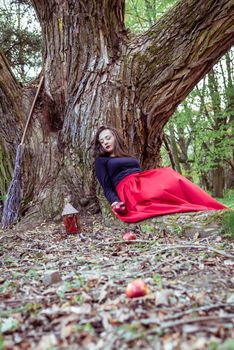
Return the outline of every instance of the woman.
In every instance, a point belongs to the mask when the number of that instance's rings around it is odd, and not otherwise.
[[[219,210],[227,208],[218,202],[209,195],[187,179],[168,167],[143,171],[141,171],[139,161],[127,153],[123,140],[119,133],[114,127],[103,127],[99,128],[94,138],[93,145],[95,160],[95,167],[96,175],[104,191],[105,196],[110,203],[113,211],[118,218],[126,222],[137,222],[153,216],[169,214],[173,213],[209,210]]]

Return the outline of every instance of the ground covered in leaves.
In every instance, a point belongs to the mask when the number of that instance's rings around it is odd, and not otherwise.
[[[200,240],[197,234],[191,239],[186,239],[167,233],[137,233],[137,241],[129,244],[122,240],[123,231],[104,227],[99,216],[94,216],[90,219],[82,218],[82,234],[67,237],[62,224],[45,223],[35,228],[20,227],[0,233],[1,272],[0,277],[0,349],[27,349],[42,350],[71,349],[104,350],[113,349],[200,350],[204,349],[217,350],[234,350],[234,256],[233,243],[215,235]],[[143,297],[130,299],[124,294],[127,284],[137,278],[141,278],[149,285],[150,293]]]

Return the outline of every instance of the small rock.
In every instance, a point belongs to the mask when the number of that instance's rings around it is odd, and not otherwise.
[[[155,295],[156,296],[156,300],[155,304],[158,306],[159,305],[164,305],[168,306],[168,305],[172,304],[172,297],[174,297],[173,293],[172,291],[168,289],[163,289],[165,290],[157,291]]]
[[[53,334],[49,334],[47,335],[43,335],[41,339],[40,340],[39,344],[36,346],[35,350],[51,349],[56,347],[57,349],[58,341],[55,335]]]
[[[60,275],[59,271],[46,271],[46,272],[43,277],[43,282],[45,285],[49,285],[57,283],[62,281],[61,275]]]
[[[227,265],[234,265],[234,261],[232,260],[224,260],[224,264]]]
[[[194,240],[197,240],[198,239],[200,235],[199,232],[196,232],[193,237]]]
[[[230,295],[227,299],[227,303],[234,303],[234,293]]]
[[[216,232],[217,228],[218,227],[213,228],[215,227],[211,227],[207,228],[204,228],[204,232],[214,232],[212,231]]]

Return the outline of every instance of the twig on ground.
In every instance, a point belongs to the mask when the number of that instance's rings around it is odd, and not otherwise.
[[[176,321],[161,323],[160,328],[161,329],[171,328],[174,327],[186,324],[209,321],[216,321],[220,319],[224,320],[233,319],[234,321],[234,314],[229,314],[231,315],[215,315],[211,316],[199,317],[191,319],[180,320]]]
[[[203,245],[198,245],[194,244],[196,245],[181,245],[167,246],[164,248],[160,249],[155,253],[158,254],[159,254],[165,251],[175,249],[206,249],[208,250],[216,253],[223,256],[234,259],[234,255],[227,253],[209,246]],[[128,241],[121,240],[117,241],[113,241],[105,242],[101,242],[96,245],[96,247],[101,246],[107,245],[122,244],[126,244],[145,243],[149,243],[153,244],[158,242],[157,241],[151,240],[134,240]]]
[[[190,319],[179,320],[177,321],[174,320],[170,322],[164,322],[164,323],[161,321],[155,322],[156,324],[160,324],[159,328],[158,326],[149,330],[147,333],[147,335],[157,333],[157,334],[163,332],[161,331],[169,328],[173,328],[178,326],[187,325],[185,324],[200,323],[210,321],[216,321],[216,322],[220,320],[234,320],[234,314],[231,314],[227,315],[214,315],[210,316],[198,317]]]
[[[190,309],[183,312],[180,312],[175,314],[171,316],[166,317],[161,320],[162,322],[165,321],[171,320],[183,317],[185,315],[187,315],[195,312],[204,311],[208,311],[214,309],[229,307],[230,307],[234,306],[234,302],[232,303],[224,303],[209,305],[199,307]]]
[[[154,240],[142,240],[138,239],[136,240],[126,240],[128,241],[122,240],[114,241],[104,242],[100,242],[96,244],[96,247],[100,246],[119,244],[124,244],[141,243],[155,243],[158,241]]]
[[[156,255],[168,250],[177,249],[206,249],[210,251],[214,252],[218,254],[229,258],[234,259],[234,255],[224,252],[220,250],[216,249],[215,248],[204,245],[176,245],[167,247],[164,248],[159,250],[155,253]]]
[[[209,244],[209,240],[214,239],[212,238],[217,238],[217,234],[213,234],[215,235],[210,235],[210,236],[199,239],[198,237],[198,241],[200,242],[202,242],[206,241],[207,243],[208,244]]]

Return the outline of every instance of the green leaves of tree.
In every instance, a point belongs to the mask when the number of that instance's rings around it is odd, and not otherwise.
[[[177,0],[126,0],[125,5],[125,24],[131,31],[136,32],[141,32],[148,29],[150,27],[156,22],[156,20],[160,18],[164,12],[165,12],[177,2]]]
[[[35,17],[35,14],[29,1],[16,0],[16,1],[7,0],[3,1],[0,1],[0,25],[1,29],[0,34],[0,47],[4,52],[17,78],[23,82],[23,83],[31,79],[37,75],[41,65],[41,40],[40,27]]]

